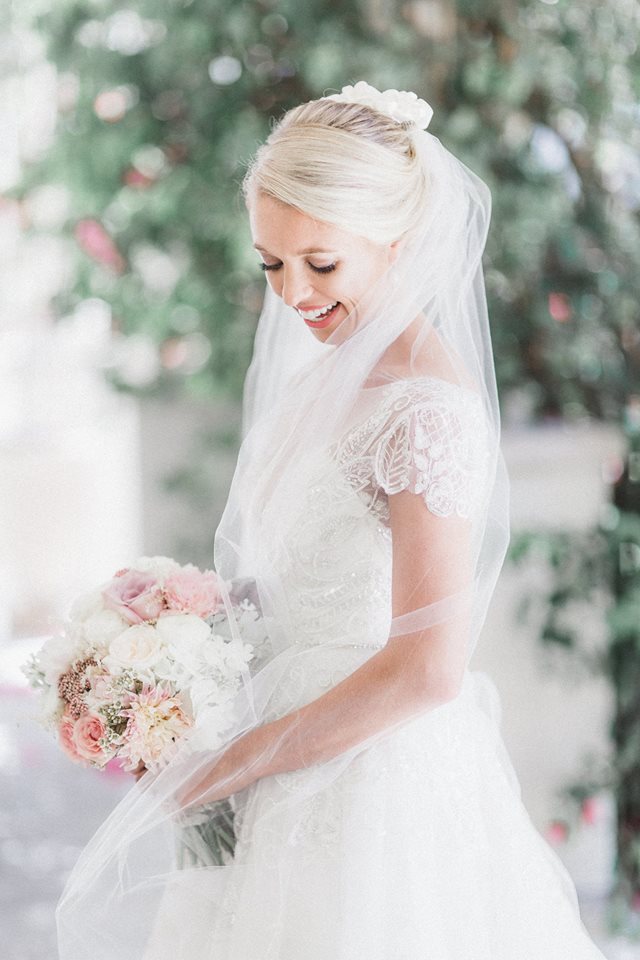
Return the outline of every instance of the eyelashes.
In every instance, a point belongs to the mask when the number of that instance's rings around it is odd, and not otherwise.
[[[321,267],[315,266],[309,262],[308,266],[315,272],[323,274],[330,273],[336,269],[336,263]],[[281,263],[275,264],[267,264],[261,261],[260,266],[263,271],[271,271],[280,269],[282,265]]]

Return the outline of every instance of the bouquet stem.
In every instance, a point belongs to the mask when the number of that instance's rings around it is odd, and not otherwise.
[[[199,821],[189,824],[181,824],[177,831],[177,862],[180,869],[203,866],[223,865],[230,863],[233,858],[236,840],[234,829],[234,812],[228,799],[202,806],[199,811]]]

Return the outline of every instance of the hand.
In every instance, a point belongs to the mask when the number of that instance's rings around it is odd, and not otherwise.
[[[186,809],[224,799],[247,787],[264,775],[259,761],[261,749],[259,745],[261,741],[259,731],[265,727],[259,727],[249,731],[231,744],[212,766],[205,766],[193,775],[184,791],[176,796],[181,808]]]

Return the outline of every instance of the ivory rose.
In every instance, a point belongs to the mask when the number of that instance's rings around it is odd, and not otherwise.
[[[110,672],[120,672],[126,668],[143,669],[153,666],[163,654],[163,647],[160,635],[152,625],[142,623],[127,628],[110,642],[108,655],[104,658],[103,663]]]
[[[110,609],[114,610],[129,623],[136,624],[156,619],[165,606],[162,590],[156,578],[153,574],[131,569],[122,575],[114,577],[102,592],[105,605]]]

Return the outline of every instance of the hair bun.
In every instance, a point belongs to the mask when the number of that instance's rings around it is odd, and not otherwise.
[[[359,81],[354,85],[344,86],[339,94],[330,95],[324,98],[341,102],[362,104],[390,117],[400,124],[410,126],[414,125],[422,129],[427,129],[433,115],[433,108],[424,100],[420,98],[412,91],[400,91],[393,89],[381,91],[364,81]]]

